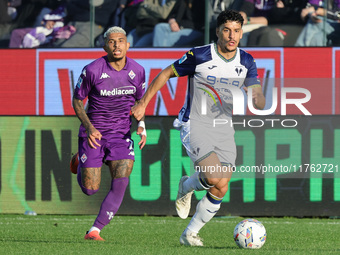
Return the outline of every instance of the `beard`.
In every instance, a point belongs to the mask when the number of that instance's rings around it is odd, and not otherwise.
[[[114,57],[113,55],[113,60],[116,61],[122,60],[124,57]]]

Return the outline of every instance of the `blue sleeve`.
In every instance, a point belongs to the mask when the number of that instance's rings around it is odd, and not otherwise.
[[[241,53],[241,64],[244,65],[247,70],[247,75],[245,81],[244,80],[244,85],[247,87],[255,85],[260,85],[260,81],[258,78],[257,68],[256,63],[254,59],[250,54],[243,51]]]
[[[191,75],[195,74],[196,66],[212,59],[211,53],[210,51],[211,47],[212,46],[208,45],[200,47],[194,48],[185,53],[182,58],[181,58],[173,63],[172,66],[176,76],[180,77],[181,76]]]
[[[193,52],[193,49],[191,49],[182,56],[183,57],[179,59],[172,64],[172,68],[174,72],[177,77],[183,76],[190,75],[194,73],[196,68],[196,57]]]

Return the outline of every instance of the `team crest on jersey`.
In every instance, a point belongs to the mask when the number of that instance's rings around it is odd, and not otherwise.
[[[78,86],[79,90],[82,84],[83,80],[80,76],[77,82],[76,86],[77,88]]]
[[[128,75],[129,75],[129,77],[133,80],[136,75],[132,70],[131,70]]]
[[[187,54],[184,54],[182,58],[179,60],[179,64],[182,64],[187,58]]]
[[[244,73],[243,67],[237,67],[235,68],[235,72],[236,72],[239,77],[243,71]]]
[[[82,163],[84,163],[87,159],[87,157],[85,153],[81,156],[80,160],[81,158]]]

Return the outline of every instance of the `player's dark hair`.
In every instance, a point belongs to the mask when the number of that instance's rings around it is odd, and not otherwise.
[[[217,28],[218,28],[223,24],[224,24],[229,21],[235,21],[241,24],[242,27],[243,25],[244,20],[242,16],[239,12],[232,10],[228,9],[223,11],[222,11],[217,18]]]

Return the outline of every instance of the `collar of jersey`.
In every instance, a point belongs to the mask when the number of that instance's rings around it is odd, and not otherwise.
[[[220,58],[226,62],[230,62],[234,60],[236,58],[237,52],[237,50],[234,56],[230,59],[227,59],[224,57],[218,52],[217,45],[218,44],[214,43],[214,47],[215,51]]]
[[[108,58],[106,54],[104,57],[107,63],[112,69],[116,71],[110,64]],[[126,63],[124,67],[121,69],[124,70],[128,69],[128,57],[126,57]]]

